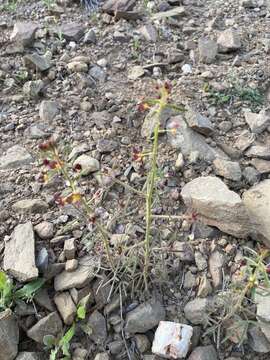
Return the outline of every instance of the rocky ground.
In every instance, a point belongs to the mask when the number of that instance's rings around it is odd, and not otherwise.
[[[73,323],[80,300],[88,295],[87,314],[82,326],[78,323],[69,348],[73,360],[141,359],[148,360],[159,359],[151,350],[156,328],[161,320],[189,325],[182,345],[184,358],[191,360],[269,359],[270,354],[270,297],[266,291],[262,297],[258,287],[268,285],[268,255],[257,259],[270,244],[270,179],[270,112],[269,108],[270,4],[269,0],[161,0],[149,1],[121,0],[115,9],[115,0],[102,2],[98,11],[91,13],[74,1],[2,0],[0,16],[0,221],[2,268],[13,280],[17,288],[39,277],[47,281],[29,303],[14,302],[11,312],[0,313],[0,360],[26,360],[49,359],[50,351],[44,346],[44,335],[61,336]],[[137,280],[141,269],[140,250],[123,261],[123,241],[130,246],[143,241],[145,232],[145,205],[139,193],[143,188],[150,165],[147,157],[139,164],[134,157],[134,149],[148,149],[154,115],[139,112],[137,104],[154,95],[157,80],[169,80],[172,84],[172,103],[185,106],[185,113],[167,112],[162,119],[163,132],[159,138],[158,165],[153,213],[150,292],[146,293]],[[103,223],[110,236],[110,249],[116,262],[125,265],[115,277],[104,260],[100,236],[95,225],[75,221],[83,216],[70,205],[58,206],[55,202],[55,194],[65,190],[65,184],[57,177],[45,184],[39,182],[42,162],[38,145],[52,135],[56,136],[70,164],[80,164],[84,173],[80,185],[83,192],[94,201],[95,217]],[[156,338],[152,351],[156,352],[163,335],[173,339],[165,326]],[[99,172],[112,173],[118,182],[104,181]],[[173,360],[174,346],[166,346],[166,355]],[[255,278],[245,277],[245,269]],[[120,181],[136,190],[121,185]]]

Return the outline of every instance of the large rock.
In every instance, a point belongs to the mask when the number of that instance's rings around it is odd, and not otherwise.
[[[226,154],[222,151],[216,148],[210,147],[206,142],[203,136],[194,131],[188,127],[184,119],[181,115],[178,115],[173,117],[169,120],[167,124],[168,136],[168,140],[170,144],[173,148],[181,150],[182,154],[188,157],[191,153],[196,152],[199,154],[199,158],[206,161],[211,162],[215,159],[219,157],[226,159],[228,158]]]
[[[54,286],[56,291],[61,291],[73,288],[81,288],[85,286],[93,279],[95,274],[96,264],[97,264],[96,259],[86,256],[80,260],[78,268],[75,271],[71,272],[64,271],[56,276],[54,282]]]
[[[184,310],[185,318],[193,324],[197,325],[199,324],[206,325],[207,323],[207,314],[210,307],[210,302],[208,298],[194,298],[196,299],[190,301],[185,305]]]
[[[38,321],[36,324],[27,331],[27,336],[37,342],[42,344],[44,336],[49,335],[57,336],[57,335],[61,333],[62,329],[62,322],[57,312],[52,312],[47,316]]]
[[[160,302],[156,300],[151,300],[151,301],[144,303],[140,305],[136,308],[128,313],[126,319],[125,331],[132,334],[137,333],[144,333],[158,325],[160,321],[165,319],[165,312],[164,308]]]
[[[0,360],[11,360],[15,359],[18,351],[19,335],[19,328],[16,320],[10,309],[8,309],[0,313]]]
[[[28,21],[30,22],[19,22],[15,23],[13,30],[10,37],[10,40],[15,42],[20,45],[24,46],[28,46],[32,44],[34,40],[35,32],[36,32],[38,28],[38,24]]]
[[[242,176],[241,170],[240,166],[238,162],[229,161],[222,159],[215,159],[213,163],[214,168],[216,174],[230,180],[235,181],[240,181]]]
[[[33,227],[30,221],[26,223],[16,226],[10,240],[6,242],[5,246],[4,259],[3,266],[5,271],[9,271],[17,280],[22,282],[29,281],[38,277],[38,270],[35,264],[35,243]]]
[[[0,157],[0,170],[7,169],[13,169],[18,168],[25,165],[28,165],[33,162],[33,159],[26,149],[19,145],[15,145],[13,146],[7,150],[6,154]]]
[[[17,212],[24,214],[31,213],[42,213],[46,212],[48,208],[48,204],[42,200],[38,199],[24,199],[18,201],[12,205],[12,209]]]
[[[214,226],[224,232],[237,237],[243,238],[249,235],[251,229],[248,214],[240,197],[237,193],[230,191],[224,182],[216,177],[208,176],[206,177],[200,177],[193,180],[184,186],[182,190],[181,195],[187,207],[196,213],[200,217],[202,221],[208,225]]]
[[[42,72],[48,70],[51,66],[51,64],[46,57],[40,55],[33,53],[35,54],[29,54],[24,56],[23,60],[26,67],[30,67],[29,68],[34,70],[38,70]]]
[[[270,221],[269,223],[270,215],[270,180],[268,179],[256,185],[251,188],[243,194],[243,202],[247,210],[249,215],[252,222],[252,226],[253,234],[257,239],[262,240],[269,248],[270,244]]]

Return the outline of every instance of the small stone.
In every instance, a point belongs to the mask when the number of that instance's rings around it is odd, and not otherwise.
[[[193,249],[190,245],[185,242],[175,241],[173,244],[174,255],[182,261],[187,263],[191,263],[194,262],[194,253]]]
[[[48,209],[48,204],[42,200],[38,199],[23,199],[25,200],[20,200],[15,203],[12,205],[12,209],[16,212],[24,214],[33,213],[31,214],[38,213],[43,213],[47,211]]]
[[[91,29],[85,33],[83,41],[86,44],[93,44],[91,43],[95,44],[97,43],[97,39],[95,31],[92,29]]]
[[[217,177],[208,176],[206,177],[200,177],[193,180],[184,186],[182,190],[181,195],[186,205],[199,216],[203,223],[208,225],[217,227],[220,230],[237,237],[245,237],[250,234],[250,220],[240,196],[234,192],[229,190],[225,183]]]
[[[133,80],[135,80],[143,76],[145,72],[143,67],[138,65],[139,66],[133,66],[129,71],[128,75],[128,79]]]
[[[64,250],[65,258],[68,260],[74,259],[76,251],[76,240],[73,238],[65,240],[64,246]]]
[[[109,356],[108,354],[104,352],[105,353],[100,353],[95,356],[94,360],[110,360]]]
[[[77,61],[71,61],[67,66],[68,70],[73,73],[84,73],[88,72],[88,65],[86,63]]]
[[[16,358],[15,360],[40,360],[41,358],[40,353],[32,352],[20,352]]]
[[[244,130],[238,137],[236,140],[235,145],[239,150],[244,151],[250,147],[255,140],[255,135],[246,130]]]
[[[0,158],[0,170],[9,169],[14,169],[22,167],[22,166],[32,164],[33,160],[32,156],[29,154],[27,150],[19,145],[15,145],[13,146],[7,150],[6,155],[2,155]]]
[[[101,313],[96,310],[89,316],[89,318],[87,324],[91,329],[92,331],[89,337],[92,340],[97,344],[101,344],[106,340],[107,334],[106,322],[104,317]]]
[[[48,315],[40,320],[32,327],[27,331],[27,336],[37,342],[43,344],[43,340],[44,336],[49,335],[51,335],[56,336],[60,334],[62,330],[62,322],[57,312],[53,312]]]
[[[102,153],[109,153],[117,149],[119,146],[118,142],[117,142],[113,140],[102,139],[100,140],[99,140],[96,147],[99,152]]]
[[[197,298],[195,299],[190,301],[185,305],[184,310],[185,318],[193,324],[197,325],[199,324],[206,325],[207,323],[207,319],[209,307],[209,300],[206,298]]]
[[[100,168],[100,166],[99,161],[87,155],[83,154],[76,159],[73,164],[75,167],[78,163],[80,165],[82,169],[81,171],[81,175],[86,176],[90,174],[91,173],[98,171]]]
[[[106,72],[99,66],[96,65],[92,66],[89,72],[89,74],[93,79],[102,83],[105,82],[106,78]]]
[[[256,134],[261,134],[270,124],[270,111],[266,109],[262,109],[258,114],[247,111],[244,113],[246,122],[249,126],[251,131]]]
[[[212,288],[211,284],[209,280],[206,275],[202,275],[204,276],[201,278],[198,290],[197,296],[200,297],[205,298],[211,294],[213,289]]]
[[[149,349],[151,345],[149,340],[147,336],[142,334],[136,334],[134,337],[136,344],[137,349],[138,349],[141,354],[145,352]]]
[[[5,247],[3,267],[5,271],[9,271],[17,280],[23,282],[32,280],[38,278],[38,270],[35,264],[35,242],[33,228],[31,222],[28,222],[24,224],[17,225],[14,230],[9,241],[6,242]]]
[[[59,312],[62,318],[64,323],[67,325],[71,325],[75,318],[76,314],[76,307],[69,293],[68,292],[64,292],[56,295],[55,294],[54,301]]]
[[[249,166],[245,168],[242,173],[243,177],[248,183],[250,185],[254,185],[259,182],[260,178],[260,175],[258,171],[254,168],[250,166]]]
[[[133,310],[128,313],[126,317],[125,331],[132,334],[137,333],[144,333],[149,330],[157,326],[160,321],[165,319],[165,312],[164,308],[160,302],[153,299],[148,302],[142,304],[137,307]]]
[[[55,307],[52,301],[49,296],[48,291],[46,288],[42,288],[35,294],[34,298],[35,302],[40,306],[50,311],[51,312],[55,311]]]
[[[190,108],[189,109],[185,114],[185,118],[189,126],[190,127],[194,130],[204,135],[209,136],[214,130],[212,124],[207,117],[204,116],[194,110],[194,109]]]
[[[84,31],[84,30],[81,24],[77,23],[67,23],[69,24],[64,24],[59,28],[54,31],[54,32],[56,35],[60,33],[63,38],[69,41],[74,41],[76,42],[80,40],[83,35]]]
[[[0,313],[0,350],[1,348],[0,355],[0,360],[13,360],[16,356],[18,351],[19,337],[19,329],[17,321],[14,315],[10,309],[6,309]]]
[[[177,159],[175,163],[175,166],[177,170],[179,170],[183,168],[185,163],[184,158],[182,153],[179,153],[177,157]]]
[[[223,280],[222,270],[225,264],[225,259],[224,255],[220,252],[219,251],[216,251],[212,252],[209,258],[209,271],[212,277],[212,281],[214,288],[218,288],[222,286]]]
[[[185,275],[183,287],[185,289],[191,289],[197,285],[196,276],[190,271],[188,271]]]
[[[156,42],[158,38],[158,33],[155,27],[151,24],[148,24],[143,26],[138,30],[140,34],[141,33],[145,40],[152,42]]]
[[[30,22],[18,22],[14,24],[14,27],[10,37],[10,40],[17,43],[18,44],[23,46],[27,46],[32,45],[32,44],[34,40],[35,34],[38,28],[38,24],[28,21]]]
[[[39,271],[42,273],[46,272],[46,271],[48,267],[49,259],[49,255],[47,249],[44,247],[42,247],[38,252],[36,260],[36,265]]]
[[[206,346],[204,346],[198,347],[192,351],[191,355],[189,356],[188,360],[218,360],[218,357],[215,349],[214,346],[210,345]]]
[[[270,161],[265,160],[256,158],[255,158],[250,161],[251,166],[252,164],[258,172],[260,174],[266,174],[270,173]]]
[[[78,261],[77,259],[73,259],[71,260],[67,260],[65,265],[65,269],[67,272],[71,272],[77,269],[78,267]]]
[[[210,64],[213,63],[217,55],[218,50],[218,46],[216,42],[208,38],[200,38],[198,44],[199,55],[200,61],[201,61],[206,64]]]
[[[30,98],[35,98],[39,96],[43,91],[45,87],[45,83],[41,80],[34,80],[32,81],[27,81],[23,86],[23,93]]]
[[[227,29],[220,34],[218,38],[217,43],[219,47],[219,51],[225,53],[231,52],[237,50],[241,48],[241,39],[239,33],[232,29]]]
[[[248,330],[248,343],[252,350],[259,353],[269,353],[270,351],[270,343],[265,336],[258,326],[254,325],[251,325]]]
[[[90,286],[91,285],[88,285],[80,289],[78,289],[74,288],[70,289],[70,294],[74,303],[77,305],[78,305],[81,300],[86,297],[89,297],[89,304],[91,304],[95,302],[93,292]]]
[[[86,349],[80,348],[76,348],[73,353],[73,357],[72,360],[86,360],[88,355],[88,351]]]
[[[192,66],[189,64],[184,64],[181,68],[184,74],[191,74],[192,72]]]
[[[25,55],[23,59],[25,66],[31,68],[29,69],[37,70],[42,71],[40,72],[46,71],[51,67],[51,63],[45,58],[47,57],[41,56],[39,55],[34,53],[34,54]]]
[[[213,164],[216,174],[230,180],[236,181],[240,181],[242,176],[241,169],[239,163],[237,162],[228,161],[223,159],[214,159]]]
[[[79,266],[75,271],[71,272],[64,271],[57,275],[54,280],[54,287],[56,291],[62,291],[73,288],[82,288],[89,284],[92,279],[93,279],[95,275],[96,265],[96,259],[86,256],[79,260]]]
[[[197,251],[195,253],[195,262],[197,267],[199,271],[203,271],[207,269],[208,265],[207,260],[203,254],[201,252]]]
[[[255,157],[267,160],[270,160],[270,148],[269,146],[259,145],[253,145],[246,151],[245,156],[250,157]]]
[[[34,227],[34,229],[38,236],[42,239],[47,240],[52,238],[54,234],[54,227],[53,223],[51,223],[47,221],[43,221]]]
[[[191,338],[193,333],[193,329],[191,326],[167,321],[160,321],[159,325],[156,331],[152,347],[152,353],[169,359],[176,359],[185,358],[189,350],[190,346]]]
[[[49,101],[43,100],[40,105],[39,111],[39,115],[42,121],[51,123],[54,119],[59,113],[60,110],[59,109],[58,103],[54,101]]]

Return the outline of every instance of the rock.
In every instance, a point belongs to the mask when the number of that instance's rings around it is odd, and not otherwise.
[[[67,67],[70,72],[81,73],[81,72],[84,73],[88,72],[88,65],[86,63],[79,61],[71,61],[67,66]]]
[[[67,23],[69,24],[64,24],[59,28],[54,31],[54,32],[56,35],[60,33],[63,38],[69,41],[74,41],[76,42],[80,40],[84,33],[84,30],[81,24],[77,23]]]
[[[176,116],[171,118],[170,119],[167,124],[168,138],[169,143],[172,147],[181,151],[184,156],[188,157],[193,152],[198,152],[200,159],[211,162],[216,158],[219,157],[227,159],[227,155],[220,150],[215,149],[209,146],[205,141],[203,136],[195,132],[189,128],[181,115]]]
[[[92,331],[89,338],[97,344],[101,344],[104,343],[107,337],[107,333],[106,322],[104,317],[99,311],[95,310],[89,317],[87,324],[90,328]]]
[[[249,166],[245,168],[242,173],[243,177],[248,183],[249,185],[253,185],[259,182],[260,178],[260,175],[258,171],[254,168],[250,166]]]
[[[42,93],[45,87],[45,83],[41,80],[35,80],[31,81],[27,81],[23,86],[23,93],[30,98],[35,98]]]
[[[165,128],[166,121],[169,119],[172,114],[172,110],[168,109],[163,110],[159,116],[157,114],[157,107],[155,106],[150,109],[149,113],[145,116],[142,126],[141,131],[141,136],[145,138],[150,138],[153,134],[158,121],[160,122],[160,127],[161,129]]]
[[[119,146],[118,142],[117,142],[113,140],[102,139],[100,140],[99,140],[96,146],[97,150],[101,153],[109,153],[117,149]]]
[[[243,195],[243,202],[247,210],[251,220],[252,224],[253,235],[256,239],[261,240],[269,247],[270,243],[270,225],[269,221],[270,211],[269,205],[270,201],[270,180],[267,179],[254,186],[247,191]]]
[[[25,134],[31,138],[29,139],[45,139],[51,136],[52,134],[51,129],[47,127],[44,123],[37,123],[33,125],[31,125],[27,130],[26,128]]]
[[[0,170],[9,169],[14,169],[22,167],[22,166],[31,164],[33,161],[33,159],[26,149],[19,145],[15,145],[13,146],[7,150],[6,155],[2,155],[0,158]]]
[[[34,53],[35,54],[29,54],[24,56],[23,59],[25,66],[30,68],[36,71],[37,70],[42,71],[40,72],[47,71],[51,66],[51,64],[46,57],[42,56],[39,55]]]
[[[46,288],[42,288],[35,294],[34,298],[35,302],[40,306],[50,311],[51,312],[55,311],[55,307],[53,303],[48,294],[48,290]]]
[[[134,338],[136,345],[137,348],[141,354],[145,352],[150,349],[151,345],[149,340],[147,336],[146,335],[138,334],[134,336]]]
[[[94,360],[110,360],[109,356],[108,354],[104,352],[105,353],[100,353],[95,356]]]
[[[191,338],[193,333],[193,329],[191,326],[167,321],[160,321],[159,325],[156,331],[152,347],[152,353],[169,359],[176,359],[185,358],[189,350],[190,346]]]
[[[219,251],[215,251],[213,252],[212,252],[209,258],[209,271],[212,277],[212,283],[215,289],[221,287],[223,280],[222,270],[225,264],[225,259],[224,255],[220,252]]]
[[[174,255],[182,261],[187,263],[191,263],[194,262],[194,251],[191,245],[186,242],[175,241],[173,244]]]
[[[152,17],[153,20],[161,20],[167,18],[172,18],[176,20],[178,20],[180,19],[187,14],[186,10],[184,6],[175,6],[177,7],[173,7],[173,8],[166,11],[155,13]]]
[[[190,301],[185,305],[184,310],[185,318],[193,324],[197,325],[198,324],[206,325],[207,323],[207,313],[209,309],[209,299],[207,298],[195,298],[194,300]]]
[[[232,29],[227,29],[220,34],[217,40],[217,43],[219,48],[219,52],[226,53],[237,50],[241,48],[241,39],[239,33]]]
[[[10,309],[6,309],[0,313],[0,350],[1,348],[0,355],[0,360],[11,360],[15,359],[18,351],[19,337],[19,328],[15,317]]]
[[[72,360],[86,360],[88,355],[88,351],[86,349],[80,348],[76,348],[73,353],[73,357]]]
[[[136,0],[107,0],[103,6],[102,5],[102,10],[107,13],[110,14],[115,14],[115,12],[125,12],[129,11],[133,9],[136,3]]]
[[[100,166],[99,161],[87,155],[83,154],[76,159],[73,164],[75,167],[78,163],[80,165],[82,169],[81,171],[81,175],[86,176],[90,174],[91,173],[98,171],[100,168]]]
[[[193,224],[193,233],[194,239],[207,239],[207,238],[211,239],[215,238],[218,234],[219,231],[215,228],[208,226],[202,223],[198,222]]]
[[[244,130],[237,138],[235,144],[235,148],[236,146],[239,150],[244,151],[252,145],[252,144],[255,140],[255,135],[246,130]]]
[[[202,275],[204,276],[201,278],[198,290],[197,296],[200,297],[204,298],[208,296],[212,293],[212,288],[211,284],[206,275]]]
[[[64,246],[64,250],[65,258],[68,260],[74,259],[76,251],[76,242],[75,238],[73,238],[65,240]]]
[[[135,80],[143,76],[145,72],[144,68],[141,66],[138,65],[136,66],[131,67],[128,73],[128,79],[133,80]]]
[[[201,253],[202,252],[197,251],[195,253],[195,263],[199,271],[203,271],[207,269],[208,265],[206,257]]]
[[[32,352],[20,352],[16,358],[15,360],[40,360],[41,358],[40,353]]]
[[[191,289],[197,285],[196,277],[191,271],[189,271],[185,274],[183,287],[185,289]]]
[[[10,40],[16,43],[25,47],[31,45],[33,45],[32,44],[34,40],[35,34],[38,28],[38,24],[28,21],[30,22],[18,22],[14,24],[14,27],[10,37]]]
[[[93,44],[91,43],[95,44],[97,43],[97,39],[95,31],[92,29],[91,29],[85,33],[83,41],[86,44]]]
[[[74,271],[78,268],[78,264],[79,264],[77,259],[73,259],[71,260],[67,260],[65,265],[65,269],[67,272],[71,272]]]
[[[184,186],[182,190],[181,195],[187,207],[191,209],[200,217],[202,221],[208,225],[214,226],[224,232],[240,238],[248,236],[250,232],[250,221],[247,212],[239,195],[229,189],[219,178],[211,176],[200,177],[193,180]]]
[[[99,66],[96,65],[92,66],[89,72],[89,75],[95,80],[101,82],[105,82],[106,78],[106,72]]]
[[[48,267],[49,259],[49,255],[47,249],[44,247],[42,247],[38,252],[36,260],[36,265],[38,269],[41,273],[45,273]]]
[[[190,108],[185,113],[185,118],[189,126],[190,127],[194,130],[204,135],[208,136],[213,133],[214,130],[212,124],[207,117],[204,116],[194,110],[194,109]]]
[[[5,245],[4,258],[3,266],[5,271],[9,271],[17,280],[23,282],[32,280],[38,277],[38,270],[35,264],[35,242],[33,228],[31,222],[28,222],[24,224],[17,225],[14,230],[9,241],[7,241]]]
[[[256,315],[257,317],[258,325],[269,342],[270,340],[270,314],[269,310],[270,298],[269,293],[266,291],[260,290],[258,289],[255,294],[255,302],[257,306],[257,310]]]
[[[165,318],[165,311],[162,305],[158,300],[153,299],[140,305],[133,310],[128,313],[126,317],[125,332],[132,334],[139,333],[144,333],[158,325],[159,321],[164,320]]]
[[[138,29],[139,33],[141,33],[145,40],[152,42],[156,42],[158,38],[158,33],[155,27],[151,24],[146,24],[148,25],[144,25]]]
[[[57,312],[53,312],[51,313],[40,320],[32,327],[27,331],[27,336],[37,342],[43,344],[43,340],[44,336],[49,335],[51,335],[56,336],[60,334],[62,330],[62,322]]]
[[[54,280],[54,287],[56,291],[62,291],[73,288],[81,288],[87,285],[93,279],[95,275],[96,263],[96,259],[86,256],[80,259],[78,268],[74,272],[70,272],[64,271],[57,275]]]
[[[63,321],[66,325],[71,325],[73,322],[75,318],[77,309],[69,293],[70,292],[62,292],[64,293],[57,294],[55,295],[54,300],[54,301]]]
[[[202,346],[198,347],[194,350],[193,350],[188,359],[189,360],[218,360],[218,357],[215,348],[211,345],[207,345],[209,346]]]
[[[269,146],[259,145],[253,145],[246,151],[245,156],[250,157],[255,157],[267,160],[270,160],[270,148]]]
[[[53,223],[51,223],[47,221],[43,221],[35,226],[34,229],[37,234],[40,238],[45,240],[50,239],[53,237],[54,233],[54,227]]]
[[[59,113],[59,107],[56,101],[49,101],[43,100],[40,105],[39,111],[39,115],[42,121],[51,123],[54,119]]]
[[[91,118],[92,121],[94,122],[98,129],[103,129],[109,127],[113,119],[111,114],[106,111],[102,111],[100,112],[93,112]]]
[[[230,180],[236,181],[240,181],[242,176],[241,169],[239,163],[222,159],[215,159],[213,162],[214,169],[216,174]]]
[[[251,349],[259,353],[266,353],[270,352],[270,343],[265,336],[261,330],[255,325],[251,325],[248,330],[248,343]]]
[[[263,109],[257,114],[258,113],[253,113],[250,111],[245,111],[244,116],[245,114],[245,119],[250,128],[251,132],[257,134],[261,134],[270,124],[270,111],[267,109]]]
[[[217,55],[218,50],[218,46],[216,42],[208,38],[200,38],[198,44],[199,55],[200,61],[206,64],[210,64],[213,63]]]
[[[256,158],[255,158],[250,161],[251,166],[252,164],[258,172],[260,174],[268,174],[270,171],[270,161],[265,160]]]
[[[192,66],[189,64],[184,64],[181,68],[184,74],[191,74],[192,72]]]
[[[23,199],[25,200],[20,200],[15,203],[12,205],[12,209],[16,212],[24,214],[33,213],[43,213],[47,211],[48,209],[48,204],[42,200],[38,199]]]

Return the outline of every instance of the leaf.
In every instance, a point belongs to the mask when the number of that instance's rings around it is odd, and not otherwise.
[[[85,319],[86,315],[86,309],[85,307],[81,305],[81,306],[78,307],[77,311],[77,315],[78,319],[83,319],[81,320]]]
[[[69,347],[70,349],[70,342],[72,339],[75,333],[75,323],[73,323],[73,324],[61,339],[59,342],[59,345],[61,348],[63,355],[68,356],[70,356]]]
[[[49,360],[56,360],[56,357],[59,349],[57,348],[56,348],[51,351]]]
[[[25,285],[14,293],[14,298],[21,299],[30,300],[40,288],[44,285],[45,281],[45,279],[37,279]]]
[[[45,335],[43,338],[43,342],[46,347],[51,348],[54,346],[55,346],[56,342],[56,340],[55,336],[51,335]]]
[[[6,272],[1,271],[0,274],[0,290],[4,290],[6,286],[7,282],[7,277],[5,273]]]

